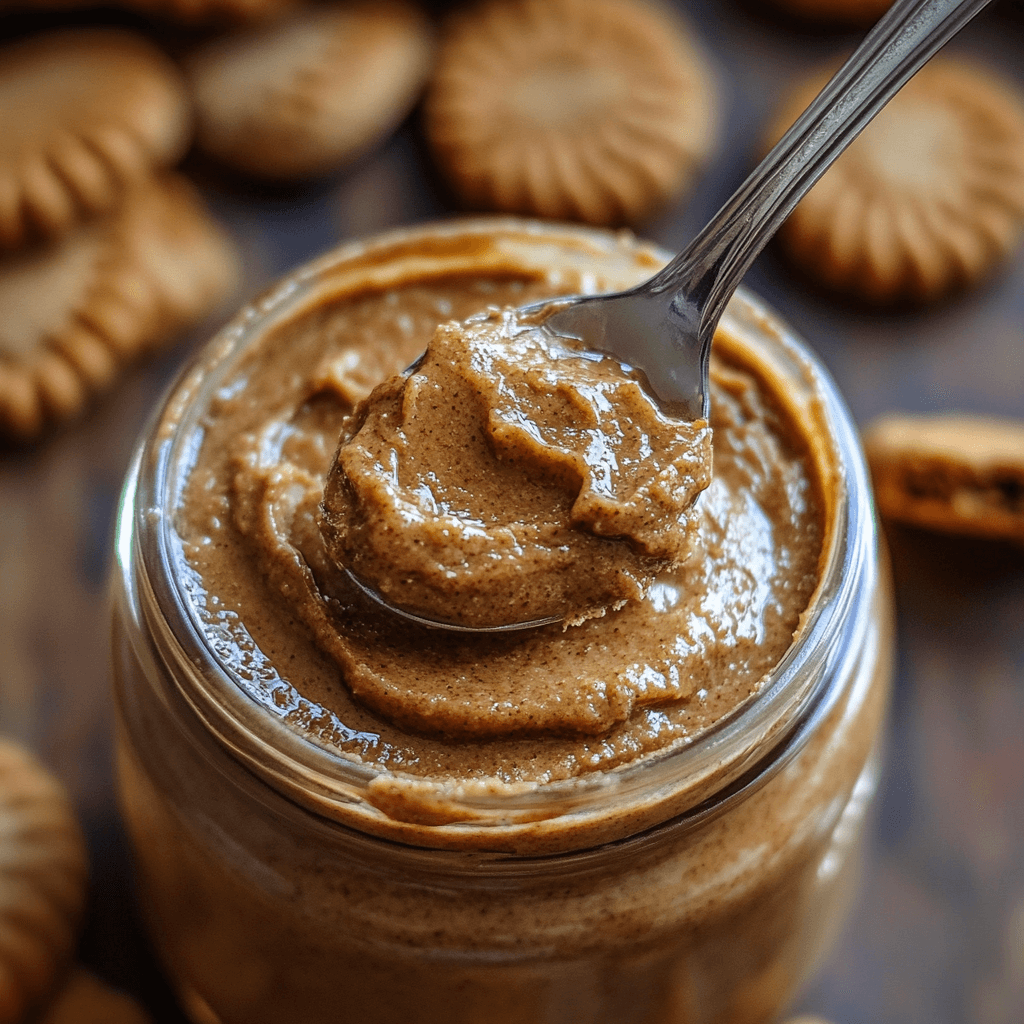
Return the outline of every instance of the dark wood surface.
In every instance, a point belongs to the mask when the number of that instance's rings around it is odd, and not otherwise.
[[[887,756],[861,901],[835,952],[799,1004],[845,1024],[1019,1024],[1024,1020],[1024,551],[900,530],[890,532],[899,612],[899,663]],[[211,322],[162,356],[138,367],[83,419],[24,449],[0,448],[0,731],[25,741],[67,783],[86,826],[92,861],[92,896],[80,955],[102,975],[142,997],[158,1022],[182,1022],[141,931],[132,894],[130,862],[116,808],[112,778],[105,580],[117,492],[136,437],[177,367],[216,325]],[[876,315],[835,303],[806,288],[768,251],[747,278],[821,352],[860,422],[888,409],[960,409],[1024,417],[1024,256],[1018,258],[980,289],[923,312]],[[233,231],[245,255],[246,294],[338,240],[417,220],[449,216],[457,209],[434,175],[414,117],[379,149],[336,177],[294,190],[256,191],[190,159],[185,168],[201,183],[214,211]],[[681,246],[741,179],[753,159],[759,130],[785,82],[852,46],[857,34],[803,31],[725,0],[683,3],[718,62],[727,117],[722,146],[692,202],[678,204],[641,230],[672,249]],[[950,45],[1024,82],[1024,8],[1003,0]],[[0,14],[0,36],[39,26],[41,21]]]

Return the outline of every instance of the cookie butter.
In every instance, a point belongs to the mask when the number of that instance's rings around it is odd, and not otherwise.
[[[338,566],[333,541],[338,497],[352,487],[353,462],[362,461],[360,487],[384,490],[395,471],[387,454],[378,476],[364,445],[342,445],[346,489],[331,464],[339,436],[363,437],[367,415],[398,417],[392,381],[359,406],[350,379],[397,373],[428,346],[439,318],[464,317],[487,305],[506,306],[553,290],[541,279],[492,275],[412,282],[389,290],[363,290],[311,318],[271,331],[212,402],[201,447],[174,523],[195,578],[193,600],[228,663],[243,670],[254,644],[273,664],[275,692],[288,694],[286,707],[310,700],[323,712],[311,729],[315,739],[372,764],[426,777],[545,781],[601,771],[692,737],[750,697],[787,648],[816,582],[824,527],[818,481],[804,457],[808,444],[788,418],[781,398],[721,339],[712,371],[714,478],[689,517],[692,536],[683,563],[651,585],[647,600],[630,600],[612,616],[506,636],[464,636],[398,622],[362,596]],[[555,573],[560,553],[571,564],[574,552],[611,547],[606,573],[614,576],[624,544],[563,523],[572,486],[530,487],[529,473],[511,463],[513,479],[496,481],[500,443],[478,435],[476,453],[425,472],[446,474],[440,486],[452,488],[464,471],[467,518],[480,518],[492,500],[503,514],[539,523]],[[477,622],[510,621],[500,592],[511,592],[512,622],[559,610],[534,600],[521,615],[513,579],[499,579]],[[453,400],[426,430],[474,434],[458,422],[470,405],[449,367],[433,371]],[[381,546],[416,546],[417,525],[409,524],[409,538],[356,534],[372,551],[352,560],[357,573]],[[494,541],[466,530],[470,558],[485,559]],[[421,610],[435,613],[447,595],[435,588]],[[455,586],[449,600],[459,608],[473,600]],[[648,535],[668,532],[660,515],[647,527]],[[685,486],[672,515],[693,502]],[[580,289],[583,281],[560,279],[556,288]],[[327,539],[317,523],[322,499]]]
[[[690,507],[711,479],[710,431],[705,420],[693,423],[664,414],[640,380],[616,360],[581,351],[542,328],[549,309],[525,314],[510,308],[439,326],[416,367],[379,385],[346,429],[324,489],[322,528],[331,558],[373,586],[391,604],[431,619],[471,626],[499,626],[555,617],[572,624],[643,597],[658,571],[683,562],[689,550]]]
[[[710,422],[647,465],[629,432],[660,425],[621,368],[592,363],[545,400],[549,351],[533,377],[528,335],[510,329],[514,359],[500,356],[479,376],[440,355],[463,343],[442,325],[480,315],[502,322],[503,310],[554,295],[625,288],[653,274],[665,255],[624,236],[503,221],[479,221],[400,232],[330,254],[241,315],[180,382],[146,444],[122,512],[115,631],[122,799],[139,858],[140,886],[161,954],[194,1019],[240,1024],[335,1021],[339,1011],[392,1024],[756,1024],[773,1018],[814,963],[846,903],[889,678],[888,592],[880,578],[865,474],[851,424],[822,372],[754,301],[738,296],[714,345]],[[404,486],[383,504],[419,499],[431,513],[459,512],[458,532],[493,499],[500,529],[572,530],[586,560],[607,542],[644,594],[582,621],[511,634],[454,634],[396,620],[360,592],[343,569],[350,528],[387,559],[416,556],[384,548],[396,517],[347,516],[376,459]],[[465,485],[436,449],[425,467],[401,444],[416,405],[432,388],[457,397],[426,428],[474,440]],[[616,490],[578,452],[619,429],[625,440]],[[617,391],[617,413],[603,420],[578,397]],[[529,515],[538,465],[546,467],[541,496],[560,516]],[[693,503],[699,472],[710,428],[712,477]],[[423,592],[432,610],[446,601],[432,564]],[[435,340],[421,379],[403,372]],[[351,442],[367,445],[346,465]]]

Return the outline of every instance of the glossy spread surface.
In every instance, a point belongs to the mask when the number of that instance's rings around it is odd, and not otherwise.
[[[319,508],[339,437],[355,432],[355,404],[422,353],[440,322],[555,294],[623,286],[623,281],[576,273],[570,260],[555,273],[489,261],[481,251],[478,271],[461,265],[449,273],[411,273],[383,284],[369,269],[315,307],[306,307],[272,328],[234,366],[206,409],[175,521],[188,563],[187,590],[211,646],[251,698],[318,743],[349,758],[416,777],[539,783],[599,772],[691,739],[750,698],[789,646],[817,581],[823,530],[822,503],[803,437],[749,352],[727,336],[718,338],[712,376],[714,478],[693,509],[689,549],[681,564],[656,578],[644,598],[565,630],[558,625],[524,634],[467,638],[395,622],[366,601],[338,568],[319,526]]]
[[[380,384],[347,426],[325,487],[321,525],[330,558],[357,575],[393,605],[430,619],[470,626],[499,626],[554,617],[574,624],[643,597],[657,573],[684,561],[690,549],[691,506],[711,478],[711,437],[705,420],[693,423],[666,416],[638,380],[613,359],[587,355],[544,329],[545,310],[524,316],[511,307],[440,325],[414,369]]]

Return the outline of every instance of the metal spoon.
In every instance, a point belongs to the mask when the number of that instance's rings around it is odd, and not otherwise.
[[[544,321],[544,330],[579,341],[584,349],[608,355],[642,372],[663,411],[686,421],[709,417],[709,358],[713,334],[728,301],[754,259],[803,196],[889,100],[948,40],[962,29],[990,0],[897,0],[852,55],[765,158],[694,240],[656,275],[633,289],[615,294],[574,297]],[[427,626],[463,632],[499,632],[534,628],[560,621],[558,617],[487,627],[471,627],[422,617],[394,606],[350,571],[349,575],[364,593],[394,614]],[[526,309],[539,309],[549,304],[544,301]]]

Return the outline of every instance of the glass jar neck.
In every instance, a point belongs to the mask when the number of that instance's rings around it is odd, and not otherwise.
[[[560,829],[578,846],[619,839],[671,819],[707,820],[766,782],[799,751],[833,704],[865,639],[876,581],[876,538],[865,469],[852,421],[831,379],[778,318],[750,294],[739,292],[727,312],[723,329],[757,348],[790,397],[808,430],[812,460],[822,480],[827,524],[818,585],[789,650],[763,682],[759,693],[692,740],[602,774],[546,784],[516,785],[405,781],[435,806],[443,806],[445,822],[431,829],[439,847],[514,848],[521,835],[550,832],[556,849]],[[202,440],[201,416],[206,403],[244,347],[272,325],[324,300],[334,266],[367,253],[365,247],[346,247],[303,270],[237,316],[182,375],[140,451],[123,496],[117,538],[118,567],[126,614],[146,674],[174,690],[195,720],[226,753],[280,793],[320,815],[376,835],[403,840],[405,824],[380,810],[389,774],[332,753],[257,706],[224,663],[193,612],[188,591],[196,580],[174,528],[173,515]],[[526,232],[541,258],[555,246],[609,247],[609,235],[489,220],[400,232],[375,241],[379,251],[439,236],[459,245],[497,230]],[[669,254],[633,244],[643,274]]]

